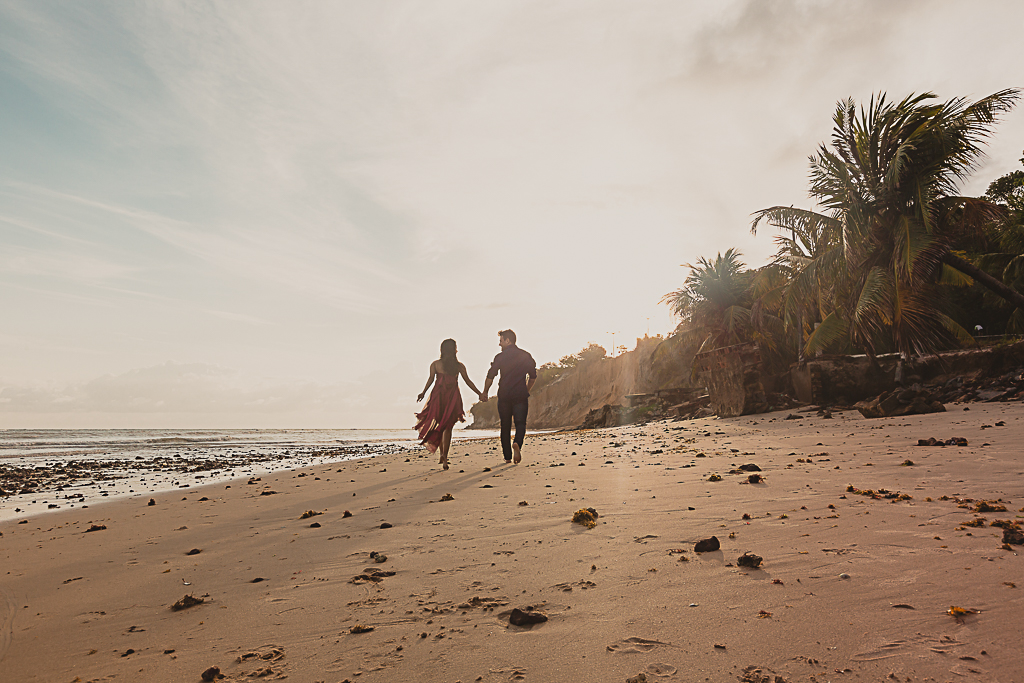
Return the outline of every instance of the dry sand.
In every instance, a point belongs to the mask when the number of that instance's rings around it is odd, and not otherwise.
[[[1021,519],[1024,505],[1024,408],[1018,404],[974,404],[941,414],[874,420],[849,412],[786,421],[784,413],[530,436],[521,466],[504,465],[494,440],[457,444],[447,473],[431,458],[396,454],[158,495],[153,506],[132,499],[0,525],[0,681],[199,681],[204,670],[217,665],[227,680],[504,682],[623,681],[643,672],[647,681],[1024,681],[1024,581],[1019,546],[1002,550],[1001,528],[961,526],[978,516],[953,499],[1004,500],[1009,511],[982,514],[988,521]],[[525,628],[507,623],[512,608],[539,610],[549,621]],[[848,493],[847,487],[908,493],[913,499],[897,501]],[[968,447],[918,447],[918,438],[967,437]],[[570,521],[576,509],[596,508],[598,525],[591,530]],[[693,542],[714,534],[722,550],[696,555]],[[745,550],[765,558],[758,570],[734,566]],[[762,468],[763,482],[751,484],[737,466],[751,462]],[[178,612],[170,606],[188,593],[205,602]],[[960,618],[946,613],[952,605],[980,611]],[[324,513],[300,520],[308,509]]]

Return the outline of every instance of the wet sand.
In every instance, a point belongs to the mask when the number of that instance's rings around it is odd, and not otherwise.
[[[948,680],[1006,681],[1023,680],[1024,577],[1018,544],[1002,549],[1002,530],[990,522],[1024,517],[1024,409],[1018,404],[973,404],[932,415],[866,420],[854,411],[786,420],[787,412],[731,419],[684,421],[528,437],[522,465],[505,465],[493,439],[453,445],[451,470],[443,472],[431,456],[390,454],[154,495],[68,510],[0,523],[0,679],[15,681],[197,681],[214,665],[227,680],[353,681],[624,681],[643,673],[647,681],[735,681]],[[508,624],[512,608],[542,612],[549,620],[528,627]],[[968,447],[919,447],[917,439],[966,437]],[[576,510],[590,507],[600,515],[593,529],[571,522]],[[721,550],[695,554],[694,543],[715,534]],[[748,550],[764,559],[756,570],[735,565]],[[1000,501],[1007,511],[974,513],[979,501]],[[171,606],[188,594],[204,602],[175,612]],[[978,611],[949,615],[952,605]],[[738,469],[756,463],[761,472]]]

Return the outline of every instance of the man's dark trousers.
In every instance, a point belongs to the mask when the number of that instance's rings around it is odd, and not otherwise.
[[[499,397],[497,407],[500,420],[500,438],[505,461],[511,461],[513,457],[511,432],[513,421],[515,424],[515,435],[514,442],[521,447],[524,442],[529,402],[528,398],[518,399],[507,399]]]

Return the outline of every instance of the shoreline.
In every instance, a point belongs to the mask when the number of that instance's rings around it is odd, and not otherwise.
[[[0,522],[71,508],[81,509],[115,500],[232,481],[248,477],[367,457],[383,453],[412,451],[419,447],[415,441],[398,442],[392,439],[358,440],[346,445],[247,442],[213,445],[209,443],[163,444],[157,447],[141,441],[137,446],[122,446],[118,455],[98,453],[106,448],[83,453],[41,452],[0,456]],[[488,437],[477,435],[464,435],[452,443]],[[91,433],[122,430],[83,430]],[[72,434],[80,430],[54,430]],[[3,490],[16,492],[4,496]]]
[[[84,510],[61,509],[24,522],[0,521],[0,666],[16,680],[96,680],[112,676],[158,681],[194,680],[215,665],[227,679],[317,681],[532,681],[625,680],[642,672],[650,680],[756,681],[770,673],[790,682],[863,678],[1007,680],[1017,676],[1024,589],[1019,545],[1003,551],[993,521],[1022,519],[1024,409],[1018,404],[972,404],[946,413],[867,420],[854,413],[786,420],[787,412],[528,435],[522,465],[505,466],[493,437],[453,443],[451,471],[442,472],[431,457],[413,451],[271,473],[250,484],[211,485],[154,495],[156,506],[131,498]],[[549,620],[531,627],[511,626],[507,616],[513,607],[541,610]],[[978,514],[958,506],[957,500],[1006,501],[1007,512]],[[918,447],[916,439],[967,437],[968,447]],[[600,514],[593,530],[571,522],[575,511],[589,506]],[[757,569],[740,568],[735,561],[747,550],[764,558]],[[697,554],[693,542],[717,535],[721,550]],[[911,499],[874,498],[846,490],[899,491]],[[205,603],[176,612],[169,607],[189,592]],[[751,484],[745,464],[758,464],[763,482]],[[952,605],[981,611],[957,617],[945,613]],[[987,519],[982,527],[962,526],[979,516]]]

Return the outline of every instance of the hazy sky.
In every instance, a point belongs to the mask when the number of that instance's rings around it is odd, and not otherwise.
[[[454,337],[472,378],[481,385],[501,328],[512,327],[540,364],[578,350],[592,340],[608,347],[673,329],[660,296],[682,285],[685,263],[737,246],[749,265],[761,266],[774,249],[770,231],[749,235],[750,213],[775,203],[807,206],[807,158],[829,135],[836,100],[886,91],[894,98],[925,91],[974,99],[1024,83],[1024,2],[575,0],[136,2],[0,0],[0,427],[410,427],[427,369],[443,338]],[[1019,167],[1024,142],[1024,105],[1006,117],[992,140],[988,159],[965,191],[979,195],[993,178]]]

